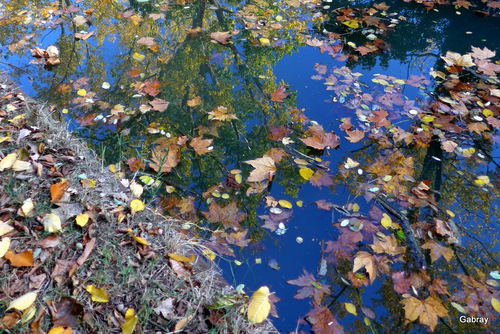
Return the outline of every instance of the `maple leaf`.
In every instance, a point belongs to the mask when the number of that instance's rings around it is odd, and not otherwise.
[[[405,273],[403,270],[402,272],[398,272],[392,273],[392,277],[394,290],[396,293],[403,294],[407,293],[411,285],[411,280],[405,277]]]
[[[374,236],[374,244],[370,245],[374,252],[379,254],[384,253],[395,256],[405,253],[407,247],[402,247],[398,246],[398,242],[393,234],[386,236],[381,241],[378,237]]]
[[[137,40],[137,44],[142,45],[144,45],[150,47],[156,44],[155,40],[154,42],[154,37],[141,37],[141,38]]]
[[[157,145],[152,153],[152,162],[148,163],[150,167],[157,172],[159,171],[168,173],[179,163],[180,159],[180,150],[178,147],[172,146],[168,149],[168,153],[162,148]]]
[[[328,307],[322,306],[318,304],[314,304],[314,308],[306,315],[308,321],[312,326],[312,330],[314,333],[337,334],[343,334],[345,333],[344,329],[333,316]]]
[[[300,276],[296,279],[287,281],[288,284],[304,287],[298,291],[294,297],[294,298],[299,299],[304,299],[312,296],[316,304],[321,304],[321,301],[324,294],[330,294],[330,290],[328,286],[321,283],[315,279],[313,275],[309,273],[304,269],[303,270],[304,274]]]
[[[160,93],[159,88],[161,87],[161,83],[156,79],[153,81],[146,81],[145,80],[144,85],[141,89],[140,92],[144,94],[147,94],[154,97],[155,96]]]
[[[317,170],[309,179],[309,181],[312,185],[320,188],[323,186],[329,187],[334,185],[334,183],[331,177],[323,170]]]
[[[496,51],[492,51],[485,47],[483,49],[476,47],[472,46],[472,53],[470,53],[471,56],[477,59],[485,59],[492,58],[496,55]]]
[[[200,137],[193,138],[190,143],[189,145],[194,149],[197,154],[202,155],[207,153],[213,151],[213,147],[211,146],[213,139],[203,139],[202,140],[203,136],[198,136]]]
[[[500,73],[500,65],[495,64],[491,62],[488,60],[478,60],[477,59],[476,64],[478,66],[478,70],[486,75],[495,76],[499,71]]]
[[[434,241],[429,241],[422,245],[422,249],[429,249],[430,251],[430,255],[432,263],[433,263],[439,259],[440,257],[444,257],[448,262],[450,261],[454,254],[453,250],[449,247],[443,246]]]
[[[334,131],[328,132],[330,133],[325,133],[322,126],[318,124],[314,124],[309,127],[308,131],[313,135],[306,138],[300,138],[301,141],[308,146],[319,150],[323,150],[326,148],[336,148],[340,143],[340,138],[336,135]]]
[[[214,109],[214,110],[207,113],[209,116],[209,120],[213,119],[215,120],[224,121],[228,121],[234,119],[238,119],[235,114],[229,112],[227,107],[219,106]]]
[[[281,85],[272,93],[271,94],[271,100],[277,102],[283,102],[283,99],[287,97],[290,94],[285,92],[286,90],[286,86],[282,85]]]
[[[408,322],[415,321],[418,317],[420,324],[430,327],[431,332],[433,332],[438,322],[438,318],[446,316],[448,313],[447,309],[443,306],[441,302],[438,298],[434,296],[429,296],[426,300],[422,301],[412,296],[404,299],[400,302],[404,305],[405,313],[405,317]]]
[[[193,98],[186,101],[188,102],[186,102],[189,107],[195,107],[203,103],[203,101],[201,97],[200,96],[196,96]]]
[[[388,119],[387,121],[388,112],[382,109],[374,111],[373,112],[373,116],[369,116],[368,119],[369,120],[374,123],[375,128],[376,127],[386,127],[390,125],[391,123]]]
[[[226,236],[226,240],[229,244],[233,244],[242,247],[247,247],[250,241],[251,240],[247,239],[247,235],[249,231],[248,229],[244,229],[246,230],[235,232],[237,233],[231,233]]]
[[[353,130],[355,131],[346,131],[347,135],[345,138],[349,140],[349,142],[354,143],[356,143],[363,139],[365,137],[365,133],[362,131],[358,129]]]
[[[471,55],[467,54],[463,55],[463,56],[458,53],[449,51],[447,51],[446,56],[441,56],[441,60],[442,58],[448,66],[452,66],[469,67],[474,66]]]
[[[251,166],[255,168],[250,174],[247,180],[249,182],[258,182],[272,178],[276,171],[275,163],[273,159],[268,155],[264,155],[262,158],[258,158],[253,160],[244,161],[244,163],[250,164]]]
[[[377,275],[377,270],[376,263],[375,259],[373,255],[369,253],[364,251],[359,251],[356,255],[354,259],[354,263],[353,270],[351,270],[355,273],[360,269],[364,267],[370,278],[370,283],[373,283]]]
[[[283,139],[285,137],[292,132],[292,131],[283,126],[277,127],[273,126],[269,126],[270,133],[268,134],[267,135],[268,138],[275,141],[279,141]]]
[[[202,212],[206,219],[210,222],[215,223],[219,222],[223,224],[225,228],[233,228],[236,232],[239,228],[239,223],[243,221],[246,217],[246,213],[238,210],[237,205],[235,201],[233,201],[224,207],[219,206],[214,200],[210,205],[208,212]]]

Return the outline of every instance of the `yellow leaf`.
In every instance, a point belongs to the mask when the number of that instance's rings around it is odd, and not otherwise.
[[[179,262],[192,262],[195,260],[195,256],[192,254],[189,259],[188,257],[181,255],[172,253],[168,253],[168,255],[170,258]]]
[[[37,297],[37,293],[35,292],[29,292],[11,302],[10,303],[7,309],[8,310],[13,308],[19,311],[23,311],[29,307],[33,304]]]
[[[138,317],[135,315],[135,311],[133,309],[129,309],[126,311],[125,318],[125,322],[122,326],[122,334],[132,334],[138,321]]]
[[[8,169],[12,167],[17,158],[17,154],[15,153],[11,153],[4,157],[0,162],[0,171],[3,171],[4,169]]]
[[[235,177],[235,181],[239,184],[243,183],[242,182],[242,175],[240,174],[236,174]]]
[[[432,122],[435,118],[435,116],[425,116],[421,118],[422,121],[426,123],[428,123]]]
[[[10,238],[8,237],[4,237],[0,242],[0,258],[4,256],[9,248],[10,246]]]
[[[404,80],[400,79],[397,79],[392,82],[395,84],[404,85],[406,82]]]
[[[454,218],[455,216],[454,212],[453,212],[450,210],[446,210],[446,212],[450,217]]]
[[[23,324],[27,322],[31,319],[33,318],[33,317],[36,313],[36,307],[30,307],[24,311],[21,319],[21,323],[23,323]]]
[[[302,200],[298,200],[297,199],[296,204],[298,207],[302,207],[303,205],[303,201]]]
[[[60,111],[64,114],[67,114],[69,112],[68,109],[65,108]]]
[[[341,23],[351,28],[355,29],[359,28],[359,22],[356,20],[347,20],[349,21],[345,21]]]
[[[4,223],[0,223],[0,236],[2,236],[8,233],[14,229],[13,227],[8,224]]]
[[[95,302],[100,302],[104,303],[109,301],[108,297],[107,297],[106,293],[103,289],[97,288],[93,285],[88,285],[85,290],[91,294],[91,299]]]
[[[292,204],[289,201],[285,200],[281,199],[283,200],[279,200],[278,203],[279,203],[281,207],[288,209],[291,209],[292,208]]]
[[[137,236],[133,234],[131,229],[130,228],[127,230],[133,239],[137,242],[144,245],[148,245],[148,243],[144,238],[140,237]]]
[[[314,171],[309,168],[301,168],[299,171],[299,173],[303,179],[308,180],[309,180],[314,173]]]
[[[355,305],[351,303],[344,303],[344,305],[347,311],[348,312],[356,316],[358,315]]]
[[[44,216],[42,223],[43,221],[44,228],[46,232],[51,233],[59,231],[62,229],[60,217],[55,214],[51,213]]]
[[[270,311],[271,306],[269,300],[270,291],[267,286],[263,286],[253,293],[249,303],[247,314],[249,321],[253,323],[260,323],[264,321],[267,317]]]
[[[369,318],[365,317],[364,318],[364,322],[366,326],[370,326],[371,323],[370,322]]]
[[[89,219],[89,218],[88,214],[84,213],[80,214],[76,217],[76,224],[82,227],[86,225],[88,223]]]
[[[263,45],[268,45],[270,44],[270,40],[267,38],[259,38],[259,42]]]
[[[475,184],[479,186],[482,186],[486,184],[490,183],[490,181],[489,177],[485,175],[481,175],[480,177],[479,175],[475,181]]]
[[[117,169],[117,167],[113,164],[112,164],[108,166],[108,168],[112,173],[116,173]]]
[[[354,213],[358,212],[360,208],[358,204],[356,203],[355,202],[352,206],[352,210]]]
[[[212,251],[208,249],[204,249],[202,253],[204,256],[212,261],[214,261],[216,257],[215,253]]]
[[[138,61],[138,62],[142,62],[145,58],[145,56],[136,52],[136,53],[133,54],[132,57],[134,59]]]
[[[54,327],[46,334],[70,334],[72,333],[72,329],[73,328],[69,327],[65,329],[66,328],[59,326],[58,327]]]
[[[131,212],[133,214],[139,211],[143,211],[145,209],[145,205],[142,201],[135,199],[137,200],[133,200],[130,204]]]
[[[177,322],[174,328],[174,332],[180,331],[192,318],[193,316],[193,314],[189,315],[189,316],[182,319]]]
[[[387,230],[392,224],[392,219],[385,213],[383,213],[383,217],[381,221],[381,225],[385,227]]]
[[[85,89],[81,88],[83,89],[79,89],[77,92],[77,96],[78,95],[82,97],[85,97],[87,93]]]
[[[489,109],[483,109],[483,111],[482,112],[485,117],[490,117],[494,115],[492,111]]]
[[[499,313],[500,313],[500,301],[495,298],[492,298],[491,300],[491,304],[495,310]]]
[[[21,210],[25,217],[29,216],[31,212],[34,207],[34,203],[31,198],[27,198],[23,203]]]
[[[129,187],[133,195],[138,198],[142,195],[143,191],[143,187],[138,183],[134,181],[132,181]]]

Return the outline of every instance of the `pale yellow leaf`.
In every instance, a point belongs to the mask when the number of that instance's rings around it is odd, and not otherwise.
[[[184,318],[177,322],[174,328],[174,332],[179,331],[191,320],[193,316],[192,314],[187,317]]]
[[[358,212],[360,208],[358,204],[356,203],[354,203],[352,207],[352,211],[356,213],[357,212]]]
[[[264,321],[267,317],[270,311],[271,306],[269,300],[270,291],[267,286],[263,286],[253,293],[249,303],[247,314],[249,320],[253,323],[260,323]]]
[[[25,217],[29,216],[34,207],[34,203],[30,197],[23,202],[22,208],[21,206],[22,213],[23,213]]]
[[[489,177],[485,175],[480,175],[482,176],[478,176],[475,181],[475,184],[479,186],[482,186],[486,184],[490,183],[490,181]]]
[[[385,227],[387,230],[392,224],[392,219],[385,213],[383,213],[383,217],[381,221],[381,225]]]
[[[12,167],[17,158],[17,154],[15,153],[11,153],[4,157],[0,162],[0,171],[3,171],[4,169],[8,169]]]
[[[104,303],[109,301],[108,297],[107,297],[106,293],[103,289],[97,288],[93,285],[88,285],[85,290],[91,294],[91,299],[95,302],[99,302]]]
[[[299,171],[299,173],[303,179],[308,180],[311,178],[314,173],[314,171],[312,169],[308,168],[301,168]]]
[[[18,298],[10,302],[8,307],[7,310],[11,309],[15,309],[19,311],[23,311],[29,307],[33,304],[37,297],[37,293],[35,292],[29,292]]]
[[[51,233],[59,231],[62,229],[60,217],[55,214],[51,213],[49,214],[48,214],[44,217],[42,223],[43,221],[44,228],[46,232]]]
[[[142,62],[145,58],[145,56],[136,52],[136,53],[133,54],[132,57],[134,59],[138,61],[138,62]]]
[[[10,246],[10,238],[8,237],[4,237],[0,242],[0,258],[4,256],[9,248]]]
[[[212,260],[210,261],[214,261],[216,257],[215,253],[212,251],[208,249],[204,249],[202,253],[206,258]]]
[[[125,322],[122,326],[122,334],[132,334],[138,321],[138,317],[135,315],[135,311],[133,309],[129,309],[126,311],[125,318]]]
[[[145,205],[142,201],[135,199],[130,203],[131,213],[133,214],[139,211],[143,211],[145,209]]]
[[[347,311],[348,312],[356,316],[358,315],[357,310],[354,304],[350,303],[344,303],[345,308]]]
[[[89,219],[89,218],[88,214],[84,213],[77,215],[76,219],[76,224],[82,227],[86,225],[88,223]]]
[[[281,199],[283,200],[279,200],[278,203],[279,203],[281,207],[288,209],[291,209],[292,208],[292,204],[289,201],[285,200]]]
[[[33,318],[33,317],[36,313],[36,307],[30,307],[24,311],[21,319],[21,323],[23,323],[23,324],[27,322],[31,319]]]
[[[143,186],[142,186],[138,183],[134,181],[132,181],[129,188],[134,196],[138,198],[142,195],[143,191]]]
[[[499,313],[500,313],[500,301],[495,298],[492,298],[491,300],[491,304],[495,310]]]
[[[8,233],[14,229],[11,225],[4,223],[0,223],[0,236],[2,236]]]

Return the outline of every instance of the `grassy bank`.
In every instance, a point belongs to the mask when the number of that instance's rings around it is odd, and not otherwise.
[[[225,283],[213,262],[201,256],[203,249],[199,241],[188,237],[178,229],[182,222],[162,216],[140,202],[88,149],[85,143],[71,135],[63,122],[56,122],[58,111],[25,97],[2,72],[0,76],[0,235],[0,287],[0,331],[7,333],[132,333],[269,333],[274,331],[269,323],[254,325],[248,322],[244,311],[249,299],[244,293],[236,291]]]

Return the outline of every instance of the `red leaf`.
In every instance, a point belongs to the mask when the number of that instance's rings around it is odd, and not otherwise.
[[[277,102],[283,102],[283,99],[287,97],[290,94],[285,92],[286,91],[286,87],[283,85],[281,86],[280,86],[272,93],[271,94],[271,100]]]

